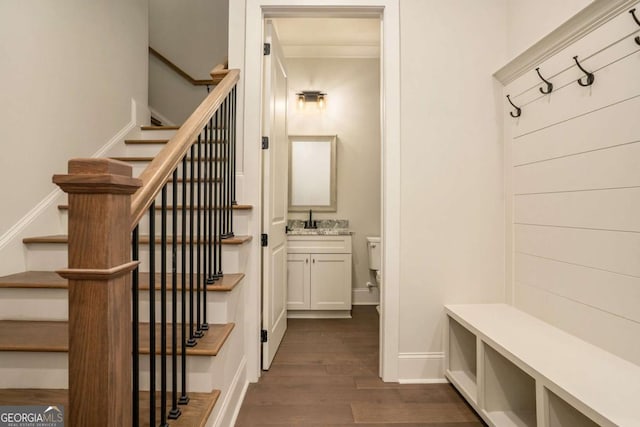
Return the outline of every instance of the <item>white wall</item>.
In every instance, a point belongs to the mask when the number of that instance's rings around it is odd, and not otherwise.
[[[507,0],[507,39],[508,57],[513,58],[522,52],[570,18],[594,0]]]
[[[228,0],[193,0],[177,2],[173,0],[150,0],[149,13],[149,45],[159,52],[195,79],[210,79],[209,73],[215,65],[223,63],[227,56],[228,32]],[[193,111],[206,95],[205,87],[195,87],[189,84],[165,65],[150,55],[149,84],[149,105],[175,124],[181,124]]]
[[[314,213],[314,219],[348,219],[353,236],[353,288],[366,288],[366,282],[371,280],[368,265],[366,236],[373,235],[379,236],[381,231],[380,220],[380,80],[378,59],[341,59],[333,58],[311,59],[291,59],[287,60],[289,97],[288,131],[290,135],[337,135],[337,163],[338,195],[337,212],[324,213],[320,212]],[[297,108],[295,93],[304,90],[322,90],[328,94],[326,108],[321,111],[312,103],[304,109]],[[289,219],[307,219],[308,213],[289,212]]]
[[[2,146],[0,161],[0,196],[3,206],[0,215],[0,239],[5,245],[0,250],[0,274],[24,268],[20,244],[16,246],[5,240],[6,232],[56,188],[51,182],[52,174],[66,172],[68,160],[73,157],[89,157],[127,125],[131,125],[131,99],[138,105],[138,122],[147,120],[147,81],[148,5],[146,0],[98,0],[89,2],[78,0],[59,0],[54,2],[44,1],[0,1],[0,53],[2,60],[0,71],[0,91],[2,98],[0,109],[0,139]],[[7,256],[10,245],[13,252]]]
[[[498,96],[498,87],[490,76],[506,60],[506,0],[469,1],[401,0],[401,7],[401,182],[401,279],[400,283],[399,374],[401,380],[441,378],[443,344],[442,337],[443,305],[449,303],[474,303],[504,301],[504,208],[502,162],[502,100]]]

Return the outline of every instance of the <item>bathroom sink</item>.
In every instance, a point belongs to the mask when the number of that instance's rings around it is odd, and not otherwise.
[[[287,235],[312,235],[320,236],[325,235],[329,236],[346,235],[350,235],[353,233],[348,230],[349,224],[348,220],[337,219],[339,220],[321,220],[313,221],[317,228],[305,228],[305,221],[301,220],[288,220],[288,228]]]
[[[289,235],[350,235],[353,233],[346,229],[324,228],[309,229],[299,228],[295,228],[293,229],[289,229],[288,232]]]

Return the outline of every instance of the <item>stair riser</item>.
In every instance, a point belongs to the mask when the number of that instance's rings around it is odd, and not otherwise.
[[[248,226],[250,215],[250,211],[246,210],[240,211],[233,211],[233,225],[234,233],[240,235],[244,235],[248,234]],[[68,234],[68,211],[61,211],[62,234]],[[140,222],[140,229],[146,235],[149,228],[149,223],[148,214],[146,214]],[[167,217],[168,235],[171,235],[173,214],[169,211]],[[156,212],[156,229],[159,229],[161,225],[161,213],[158,209]],[[180,218],[182,217],[182,213],[178,210],[178,222],[179,234],[181,234],[181,227]],[[194,213],[194,222],[197,221],[197,210]],[[189,213],[187,213],[187,218],[189,218]]]
[[[68,387],[68,353],[12,352],[0,352],[0,374],[2,378],[0,388],[64,389]],[[187,382],[190,392],[209,392],[216,387],[206,387],[216,382],[212,377],[211,371],[218,373],[216,367],[221,364],[214,356],[189,356],[187,367]],[[140,359],[140,390],[149,390],[149,357],[143,355]],[[160,357],[156,356],[157,378],[156,390],[160,390],[159,380],[160,376]],[[180,356],[178,362],[178,387],[180,390],[181,372]],[[167,390],[171,390],[170,377]],[[167,364],[169,368],[172,360],[169,358]]]
[[[216,357],[198,357],[194,356],[189,358],[187,368],[188,366],[187,382],[188,390],[192,392],[209,392],[214,389],[227,390],[230,382],[229,376],[236,372],[235,368],[241,359],[244,352],[240,329],[236,326]],[[142,390],[149,390],[149,361],[148,357],[141,358],[141,367],[140,386]],[[156,378],[159,378],[160,372],[159,360],[156,358]],[[170,359],[167,364],[170,366]]]
[[[173,137],[177,132],[177,130],[140,130],[140,139],[154,140],[155,139],[169,139]]]
[[[68,266],[67,248],[66,244],[30,244],[27,253],[27,270],[36,271],[54,271]],[[246,255],[248,244],[236,246],[234,245],[223,245],[222,259],[223,271],[231,273],[235,272],[242,271],[246,263]],[[149,253],[148,246],[145,245],[140,248],[140,271],[145,272],[149,272]],[[156,271],[160,271],[161,250],[156,247]],[[180,266],[181,254],[180,245],[178,245],[178,263]],[[167,257],[171,256],[169,247]],[[187,260],[187,268],[189,265],[189,260]],[[168,269],[170,269],[170,263],[168,263]]]
[[[66,321],[68,318],[68,293],[66,289],[12,289],[2,288],[0,291],[0,320],[59,320]]]
[[[68,357],[66,353],[10,352],[0,352],[0,384],[0,388],[67,388],[68,382]]]
[[[123,156],[140,157],[153,157],[157,155],[167,144],[126,144]],[[227,150],[226,145],[218,144],[218,153],[220,154],[222,150]],[[201,150],[203,155],[205,154],[205,147],[204,144]],[[151,139],[163,139],[163,136],[158,138],[148,138]],[[196,149],[196,156],[197,154],[197,147]],[[215,146],[213,149],[215,150]]]
[[[199,175],[203,178],[208,174],[212,173],[215,169],[217,164],[218,171],[218,175],[222,175],[220,172],[223,164],[227,165],[226,162],[214,161],[212,165],[213,169],[211,172],[208,172],[209,165],[208,161],[208,157],[203,153],[202,158],[207,159],[207,162],[202,164],[202,168]],[[147,167],[150,163],[150,161],[129,161],[123,160],[132,167],[133,172],[133,176],[139,176]],[[178,178],[183,178],[182,169],[182,163],[178,167]],[[194,176],[198,177],[198,165],[197,162],[194,166]],[[187,171],[187,175],[190,176],[191,167],[188,158]],[[145,156],[135,156],[138,157],[147,157]],[[224,158],[219,155],[218,158]],[[120,157],[128,157],[126,156],[117,156]],[[198,157],[196,153],[196,160]]]
[[[0,289],[0,320],[29,320],[52,321],[68,321],[68,293],[66,289]],[[235,321],[238,302],[237,291],[228,292],[207,292],[207,323],[226,323]],[[141,322],[149,322],[149,292],[143,290],[140,294],[140,313],[139,318]],[[160,301],[161,295],[158,290],[155,295],[156,301],[156,324],[161,321],[160,315],[161,305]],[[172,320],[171,293],[167,297],[167,318],[169,322]],[[177,319],[181,322],[182,317],[181,302],[181,293],[178,293]],[[187,321],[189,320],[189,297],[187,293],[187,307],[186,311]],[[198,313],[194,308],[194,322]],[[194,294],[194,304],[196,304],[196,298]]]

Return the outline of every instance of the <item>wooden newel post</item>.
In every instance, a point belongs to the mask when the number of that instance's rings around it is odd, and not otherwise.
[[[138,263],[131,261],[131,196],[141,185],[141,181],[131,177],[131,167],[123,163],[106,159],[74,159],[69,162],[69,175],[55,175],[52,180],[69,194],[69,240],[68,269],[57,272],[69,281],[69,398],[68,419],[71,427],[91,426],[127,427],[132,425],[132,390],[131,367],[132,338],[131,299],[131,272]]]

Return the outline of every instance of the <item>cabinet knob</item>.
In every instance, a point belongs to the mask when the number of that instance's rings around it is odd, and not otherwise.
[[[308,257],[306,260],[305,258],[305,263],[307,263],[307,265],[309,261]]]
[[[311,261],[314,263],[316,262],[315,258]]]

